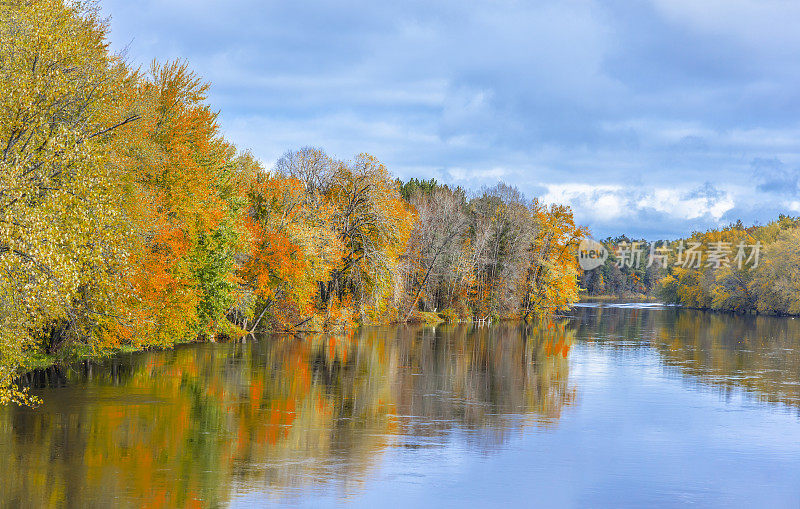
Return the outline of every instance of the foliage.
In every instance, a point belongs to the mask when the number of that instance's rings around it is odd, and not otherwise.
[[[458,312],[451,308],[447,308],[440,312],[440,316],[445,322],[450,323],[455,323],[459,322],[460,318]]]
[[[563,311],[578,299],[578,271],[577,251],[579,240],[588,233],[586,229],[576,226],[571,212],[568,207],[554,205],[548,208],[534,200],[531,207],[537,226],[537,234],[528,250],[532,255],[524,277],[522,310],[527,321],[532,315],[540,316],[548,312]]]
[[[401,196],[406,200],[409,201],[416,195],[421,194],[430,194],[436,190],[442,188],[434,178],[426,180],[423,179],[412,178],[405,182],[398,180],[397,182],[399,186]]]
[[[658,285],[658,294],[664,301],[683,305],[688,307],[745,313],[752,312],[771,314],[800,314],[800,252],[797,248],[800,243],[800,219],[781,215],[777,220],[763,226],[744,227],[740,222],[722,229],[693,234],[686,242],[696,242],[704,247],[722,241],[734,247],[741,245],[752,246],[758,243],[762,246],[758,265],[752,261],[740,264],[733,259],[718,268],[711,267],[704,261],[699,268],[678,266],[670,266]]]
[[[208,87],[181,62],[173,62],[165,65],[153,64],[147,77],[134,73],[127,78],[126,102],[121,107],[139,111],[142,119],[115,140],[115,163],[122,169],[128,189],[129,215],[135,235],[130,282],[135,297],[129,302],[131,324],[120,329],[121,336],[140,346],[166,346],[177,340],[187,340],[202,334],[210,337],[227,332],[225,314],[235,300],[234,259],[240,248],[241,230],[239,215],[245,204],[239,161],[235,157],[235,150],[220,137],[215,113],[204,103]]]
[[[179,342],[233,338],[264,330],[344,332],[359,325],[421,319],[438,322],[437,309],[447,309],[448,320],[473,316],[517,317],[554,312],[576,299],[574,244],[578,232],[569,209],[528,202],[516,188],[501,183],[469,201],[464,190],[440,185],[434,179],[399,182],[376,157],[363,153],[346,162],[311,147],[288,153],[268,172],[250,154],[240,152],[222,136],[217,113],[207,104],[209,86],[183,62],[154,63],[145,71],[131,68],[108,50],[107,27],[94,4],[82,0],[7,1],[0,6],[0,73],[3,79],[0,106],[0,402],[33,403],[14,383],[20,374],[47,359],[59,362],[127,349],[164,348]]]
[[[756,308],[759,312],[771,314],[800,314],[800,249],[800,228],[796,227],[779,232],[775,241],[767,246],[763,262],[756,271],[749,288],[757,297],[756,302]]]
[[[646,239],[634,239],[624,235],[609,237],[601,241],[608,251],[608,257],[602,266],[588,271],[583,271],[580,277],[580,287],[590,296],[613,296],[619,298],[635,297],[639,298],[652,296],[656,291],[658,283],[666,273],[658,263],[649,263],[649,252],[647,246],[652,245],[660,247],[664,244],[662,240],[649,244]],[[637,264],[620,263],[624,261],[617,255],[616,248],[623,245],[631,246],[635,243],[641,247],[641,263]]]
[[[304,188],[300,181],[293,177],[283,178],[271,175],[259,174],[250,185],[249,198],[251,210],[246,222],[252,241],[249,256],[242,269],[242,279],[254,290],[260,301],[258,307],[261,312],[268,310],[270,314],[268,320],[275,328],[282,329],[301,322],[303,318],[314,314],[319,281],[327,281],[341,251],[337,238],[327,226],[325,218],[306,203]]]
[[[119,93],[120,64],[105,52],[105,27],[93,6],[80,2],[63,3],[57,0],[44,0],[36,2],[6,2],[0,5],[0,71],[2,79],[0,98],[0,225],[0,400],[21,400],[11,386],[15,373],[26,366],[29,352],[39,346],[49,351],[67,347],[77,339],[93,343],[114,339],[106,333],[110,317],[117,307],[119,280],[127,255],[122,209],[119,202],[120,180],[110,163],[107,136],[120,125],[135,117],[108,119],[107,112]]]
[[[405,250],[414,220],[414,213],[399,194],[398,187],[383,164],[369,154],[362,154],[350,162],[334,160],[319,149],[306,148],[286,155],[275,167],[284,179],[298,179],[307,194],[304,204],[332,239],[325,241],[325,245],[337,252],[337,258],[324,278],[318,279],[319,294],[317,304],[327,320],[340,314],[342,305],[352,306],[352,312],[361,323],[385,321],[386,310],[396,306],[394,290],[396,279],[398,258]]]
[[[576,226],[569,208],[558,206],[546,207],[535,200],[528,202],[516,188],[503,184],[485,190],[473,200],[467,201],[463,190],[439,185],[432,181],[433,188],[417,189],[409,200],[419,216],[403,259],[404,303],[401,318],[407,320],[417,311],[447,309],[457,318],[480,317],[530,318],[547,316],[575,302],[578,297],[576,244],[586,231]]]

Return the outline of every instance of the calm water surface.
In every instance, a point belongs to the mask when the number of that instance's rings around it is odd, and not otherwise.
[[[507,324],[486,327],[392,328],[364,330],[349,338],[261,338],[257,344],[190,344],[168,352],[135,354],[39,378],[36,391],[46,403],[36,410],[12,408],[0,411],[0,499],[7,507],[193,507],[286,505],[321,506],[349,503],[360,506],[635,506],[800,507],[800,319],[728,316],[647,305],[582,305],[551,327],[531,328]]]

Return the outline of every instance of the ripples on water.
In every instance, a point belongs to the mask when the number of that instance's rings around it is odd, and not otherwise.
[[[246,506],[276,503],[317,506],[346,502],[358,505],[488,505],[603,506],[636,505],[799,506],[800,495],[800,320],[711,314],[650,304],[577,305],[567,318],[535,328],[506,323],[491,327],[371,328],[350,337],[265,337],[252,344],[192,344],[169,351],[127,355],[99,364],[40,374],[34,384],[46,404],[35,410],[10,408],[0,413],[0,467],[9,474],[0,486],[0,498],[6,506]]]

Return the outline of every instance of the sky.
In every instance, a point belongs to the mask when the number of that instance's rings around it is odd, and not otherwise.
[[[493,1],[346,1],[178,0],[100,0],[105,15],[110,16],[112,48],[133,64],[147,67],[152,60],[183,59],[212,86],[208,102],[219,111],[224,135],[242,150],[249,150],[269,168],[286,151],[314,145],[343,160],[365,151],[376,156],[399,178],[431,178],[475,192],[501,181],[518,187],[528,197],[572,206],[577,222],[589,226],[595,239],[623,234],[650,239],[674,238],[736,221],[763,224],[781,214],[800,215],[800,4],[792,0]]]

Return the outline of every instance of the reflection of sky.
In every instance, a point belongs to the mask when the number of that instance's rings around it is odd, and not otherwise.
[[[300,500],[309,506],[333,505],[346,500],[358,506],[515,506],[574,507],[667,506],[695,504],[701,507],[798,507],[800,500],[800,419],[781,405],[759,403],[738,393],[727,399],[717,393],[685,382],[675,369],[664,369],[657,353],[649,349],[612,349],[599,344],[577,343],[570,353],[569,383],[579,391],[577,404],[567,407],[553,427],[529,427],[510,436],[498,450],[478,455],[457,429],[439,441],[439,447],[416,449],[393,447],[384,456],[379,467],[363,483],[363,488],[344,498],[335,490]],[[266,499],[255,492],[234,501],[234,508]]]
[[[800,213],[800,65],[798,61],[800,4],[786,1],[698,0],[491,2],[487,1],[395,2],[282,2],[254,0],[221,3],[207,0],[103,0],[104,13],[111,15],[113,48],[124,49],[132,63],[148,65],[151,59],[185,58],[212,84],[211,103],[222,111],[222,125],[228,138],[270,164],[286,150],[315,144],[344,159],[364,150],[373,153],[401,177],[430,177],[474,189],[501,179],[519,186],[528,195],[570,203],[598,237],[623,233],[656,237],[678,235],[737,219],[766,221],[781,212]]]

